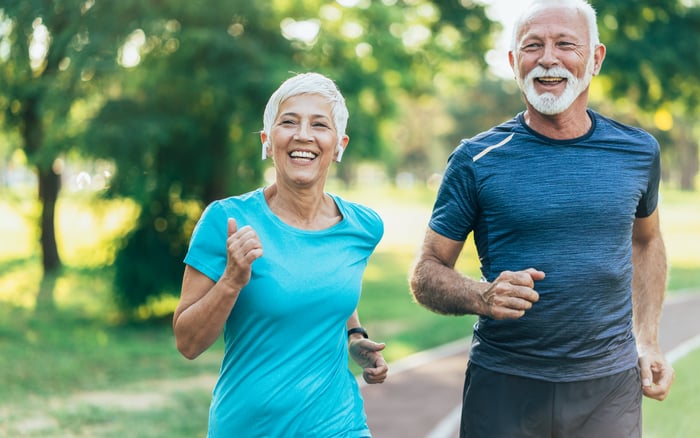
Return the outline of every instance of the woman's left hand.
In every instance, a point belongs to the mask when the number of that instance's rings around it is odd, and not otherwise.
[[[388,366],[381,353],[385,347],[385,343],[377,343],[371,340],[359,337],[349,339],[349,352],[354,361],[363,368],[363,379],[369,384],[383,383],[387,377],[388,371]]]

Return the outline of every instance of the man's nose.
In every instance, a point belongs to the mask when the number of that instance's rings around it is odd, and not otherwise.
[[[554,43],[546,42],[543,46],[540,58],[539,58],[538,62],[541,66],[545,68],[549,68],[558,64],[559,62],[556,51],[556,47]]]

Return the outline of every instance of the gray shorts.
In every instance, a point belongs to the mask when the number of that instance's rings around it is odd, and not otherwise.
[[[641,414],[642,394],[639,368],[634,368],[608,377],[576,382],[555,383],[498,373],[469,363],[464,388],[460,438],[490,438],[497,437],[520,438],[530,437],[537,438],[579,437],[584,438],[641,438]]]

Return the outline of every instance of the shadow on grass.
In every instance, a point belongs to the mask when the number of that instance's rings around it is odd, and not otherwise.
[[[0,277],[11,273],[19,270],[26,269],[33,264],[38,263],[39,260],[38,257],[31,257],[27,258],[18,258],[5,260],[0,263]]]

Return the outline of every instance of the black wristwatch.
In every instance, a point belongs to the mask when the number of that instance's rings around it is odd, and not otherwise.
[[[352,328],[347,331],[347,336],[349,337],[353,334],[357,333],[361,333],[363,337],[367,339],[368,338],[368,334],[366,330],[362,327],[354,327],[356,328]]]

